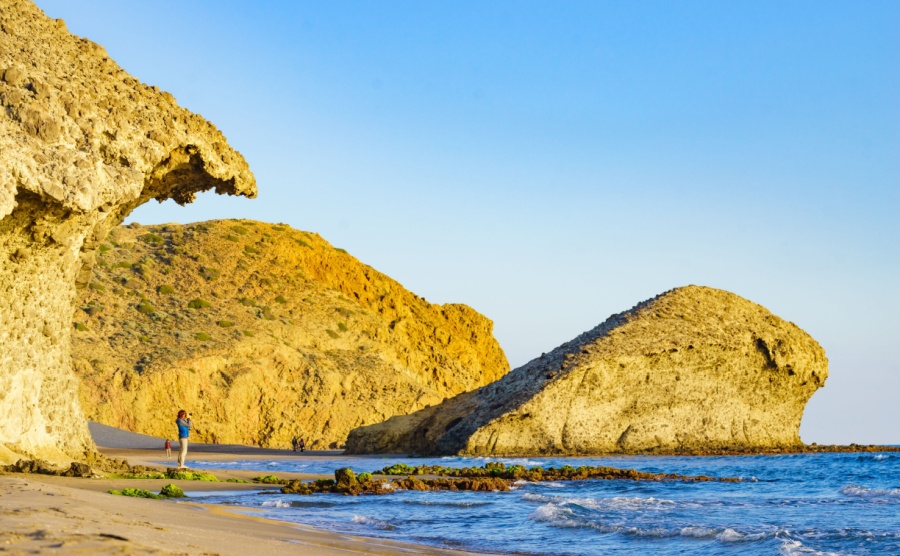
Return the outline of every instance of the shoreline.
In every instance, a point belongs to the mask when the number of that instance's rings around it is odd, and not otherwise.
[[[36,474],[0,473],[0,519],[5,524],[0,536],[0,549],[20,553],[54,552],[60,554],[202,554],[241,555],[250,553],[285,554],[311,553],[329,556],[352,554],[386,555],[427,554],[450,556],[483,554],[339,533],[261,516],[255,508],[238,508],[190,501],[152,500],[107,494],[110,489],[135,488],[158,492],[165,484],[174,483],[188,493],[220,491],[255,492],[280,489],[274,485],[158,479],[78,478]],[[259,461],[276,459],[302,461],[356,459],[371,459],[374,467],[386,460],[411,457],[404,454],[345,454],[341,451],[308,451],[301,453],[284,450],[246,446],[196,443],[189,447],[187,466],[192,470],[205,470],[191,462],[232,460]],[[130,465],[162,469],[175,466],[176,450],[167,461],[162,448],[164,440],[107,427],[91,426],[100,454],[111,459],[127,460]],[[900,451],[899,446],[829,446],[805,445],[799,450],[662,454],[607,454],[612,457],[651,456],[785,455],[790,453]],[[268,473],[264,468],[247,470],[208,469],[221,480],[236,479],[248,480]],[[278,472],[278,478],[308,480],[332,477],[325,474]],[[499,459],[513,456],[494,456]]]
[[[330,532],[253,515],[253,509],[232,510],[224,506],[187,502],[152,500],[110,495],[86,486],[96,480],[35,475],[10,474],[0,477],[0,513],[4,526],[0,536],[0,550],[9,550],[14,553],[97,554],[205,554],[238,555],[265,553],[270,555],[308,553],[330,556],[353,554],[389,555],[422,554],[461,556],[469,553]],[[135,480],[118,480],[131,485]]]
[[[157,492],[166,484],[175,483],[187,493],[219,491],[278,491],[279,486],[257,484],[156,479],[83,478],[36,474],[0,473],[0,520],[5,525],[0,533],[0,551],[9,550],[15,553],[101,554],[219,554],[224,556],[263,553],[271,555],[312,553],[327,556],[354,554],[392,556],[414,554],[457,556],[483,554],[339,533],[255,515],[259,510],[179,500],[152,500],[107,494],[108,489],[137,488]],[[293,452],[244,447],[239,452],[219,450],[213,453],[198,450],[193,452],[208,460],[263,460],[277,456],[281,459],[293,457]],[[133,465],[147,465],[158,469],[161,450],[98,447],[99,452],[109,458],[125,458]],[[265,474],[265,470],[217,470],[212,471],[223,481],[229,478],[248,479]],[[307,480],[324,477],[318,474],[278,473],[286,478]],[[335,453],[306,455],[301,458],[341,458]]]
[[[186,554],[234,556],[262,553],[272,556],[284,554],[314,554],[326,556],[345,556],[349,554],[391,556],[418,554],[457,556],[483,554],[339,533],[255,515],[259,510],[187,501],[155,500],[107,494],[110,489],[137,488],[157,492],[166,484],[175,483],[187,493],[279,490],[280,486],[240,483],[193,481],[162,479],[82,478],[38,474],[0,473],[0,550],[14,553],[95,554]],[[91,429],[100,454],[111,459],[126,459],[130,464],[159,468],[165,440],[93,424]],[[330,459],[343,457],[336,451],[294,453],[290,451],[231,445],[192,444],[189,450],[188,466],[197,472],[203,468],[190,466],[191,460]],[[220,479],[248,479],[267,474],[265,470],[217,470],[212,471]],[[278,473],[285,478],[307,480],[321,478],[325,475],[298,473]],[[172,466],[177,452],[173,449]]]

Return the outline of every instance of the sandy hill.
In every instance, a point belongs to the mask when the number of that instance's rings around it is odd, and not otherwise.
[[[280,225],[243,220],[176,225],[118,227],[100,247],[90,283],[82,292],[73,319],[73,357],[77,375],[82,379],[81,402],[89,419],[153,436],[172,436],[175,411],[183,407],[193,412],[197,441],[285,447],[294,433],[303,435],[312,448],[340,447],[350,429],[421,409],[496,380],[510,370],[504,354],[492,334],[492,322],[465,305],[433,305],[316,235]]]
[[[609,318],[604,323],[502,377],[498,382],[415,413],[351,431],[347,447],[351,453],[405,452],[486,455],[531,455],[736,450],[747,451],[800,446],[799,427],[805,404],[827,377],[827,361],[823,348],[804,331],[758,305],[729,292],[706,287],[691,286],[674,289]]]

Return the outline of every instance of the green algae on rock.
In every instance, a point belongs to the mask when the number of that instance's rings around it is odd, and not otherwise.
[[[371,473],[364,472],[357,475],[349,468],[342,468],[335,471],[335,479],[320,479],[313,481],[292,480],[281,489],[281,493],[306,495],[320,493],[330,493],[350,495],[379,494],[388,494],[401,490],[430,491],[473,491],[482,492],[509,491],[516,481],[570,481],[594,479],[602,480],[658,481],[707,482],[740,482],[739,478],[679,475],[670,473],[655,473],[609,467],[569,466],[544,468],[534,467],[529,469],[516,465],[508,466],[499,462],[489,462],[481,467],[451,468],[439,466],[419,466],[413,467],[403,464],[396,464]],[[402,478],[387,480],[374,477],[374,475],[405,475]]]
[[[187,497],[181,488],[174,484],[168,484],[163,487],[158,495],[147,490],[135,488],[116,489],[112,489],[107,492],[110,494],[122,496],[156,499],[182,498]]]

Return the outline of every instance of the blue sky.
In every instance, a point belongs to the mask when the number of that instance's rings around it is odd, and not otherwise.
[[[726,289],[758,303],[806,330],[822,344],[830,358],[830,379],[809,403],[800,433],[806,443],[900,443],[900,292],[900,2],[306,2],[168,1],[148,2],[37,0],[48,15],[63,18],[72,32],[98,42],[130,74],[172,93],[181,104],[214,122],[246,157],[258,179],[260,196],[252,201],[203,195],[192,206],[145,204],[130,219],[149,224],[240,217],[276,222],[315,232],[435,303],[463,302],[489,317],[513,367],[521,364],[643,300],[671,288],[692,283]]]

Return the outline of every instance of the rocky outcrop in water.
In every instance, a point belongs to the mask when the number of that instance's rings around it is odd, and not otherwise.
[[[378,424],[351,430],[346,447],[350,453],[400,453],[494,455],[563,455],[650,452],[660,453],[729,450],[743,451],[801,446],[799,428],[805,404],[827,378],[827,360],[823,349],[807,333],[762,307],[729,292],[704,287],[690,286],[671,290],[610,318],[594,329],[515,370],[493,384],[407,416],[399,416]]]
[[[509,371],[509,364],[492,333],[493,323],[467,306],[454,304],[434,305],[316,235],[285,226],[244,220],[225,220],[183,225],[117,227],[99,248],[89,287],[82,291],[73,317],[75,369],[82,382],[82,403],[90,420],[160,437],[173,436],[174,411],[182,407],[193,411],[195,432],[191,435],[199,441],[287,448],[293,435],[303,436],[308,448],[334,448],[342,446],[350,429],[412,412],[495,381]]]
[[[111,228],[116,227],[131,210],[150,199],[172,199],[182,204],[192,201],[197,192],[213,189],[218,193],[255,196],[255,181],[241,155],[229,147],[224,137],[212,124],[178,106],[172,95],[138,82],[112,61],[101,46],[70,34],[62,21],[49,19],[31,1],[0,0],[0,284],[0,428],[0,461],[15,462],[20,454],[55,461],[78,459],[93,448],[78,399],[78,384],[71,370],[70,347],[76,283],[85,286],[90,279],[95,250]]]
[[[581,466],[577,468],[569,466],[543,468],[539,467],[526,468],[518,465],[507,466],[503,463],[489,462],[484,467],[449,468],[434,466],[411,467],[401,464],[388,467],[374,473],[364,472],[357,475],[349,467],[335,470],[335,479],[320,479],[312,481],[292,480],[280,489],[282,493],[306,495],[324,493],[351,495],[377,495],[390,494],[400,491],[453,491],[504,492],[512,490],[515,484],[527,482],[602,480],[710,482],[740,482],[740,478],[700,476],[644,472],[631,469]],[[388,481],[379,475],[401,475],[405,477]]]

